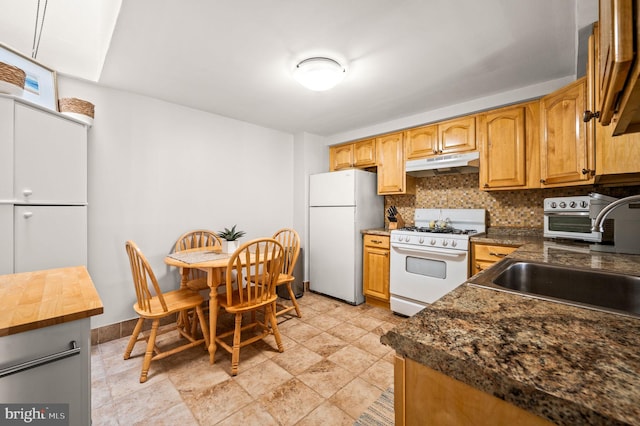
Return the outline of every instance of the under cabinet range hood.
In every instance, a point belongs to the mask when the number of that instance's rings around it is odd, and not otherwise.
[[[479,173],[479,151],[440,155],[424,159],[410,160],[406,162],[406,173],[412,176],[419,177],[424,177],[453,174],[474,173]]]

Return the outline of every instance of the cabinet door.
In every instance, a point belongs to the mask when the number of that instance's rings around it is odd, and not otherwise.
[[[518,107],[484,114],[479,119],[479,132],[480,148],[482,160],[480,164],[480,180],[482,189],[486,189],[522,187],[526,185],[525,173],[526,167],[525,107]]]
[[[6,336],[0,337],[0,367],[6,375],[0,379],[0,400],[4,403],[29,404],[68,404],[67,421],[35,421],[31,424],[68,424],[72,426],[85,426],[91,424],[90,351],[90,318],[84,318],[78,320]],[[31,363],[34,367],[21,370],[25,363]],[[22,421],[10,422],[16,424],[30,424]]]
[[[407,160],[424,158],[438,154],[438,125],[429,125],[407,130],[405,134],[406,158]]]
[[[376,139],[369,139],[362,141],[356,142],[354,145],[354,167],[371,167],[376,165]]]
[[[475,116],[469,116],[443,122],[438,124],[438,136],[440,147],[438,153],[449,153],[475,150],[477,146],[476,141]]]
[[[373,235],[365,235],[364,239],[363,280],[363,291],[365,295],[387,302],[390,300],[389,285],[389,237]]]
[[[20,104],[15,104],[15,170],[14,193],[15,199],[27,203],[87,203],[87,130],[84,125],[67,120],[61,117]]]
[[[330,170],[332,171],[350,168],[353,167],[354,148],[354,144],[347,144],[334,147],[330,147],[330,164],[331,162]]]
[[[609,125],[616,109],[616,102],[623,88],[631,67],[634,52],[633,39],[633,9],[632,0],[599,0],[599,22],[602,27],[599,36],[599,83],[598,87],[600,103],[599,107],[600,115],[599,120],[602,125]]]
[[[575,82],[543,98],[541,102],[541,120],[542,130],[541,153],[541,181],[543,187],[554,186],[565,186],[569,184],[584,184],[593,183],[592,171],[593,167],[593,139],[587,130],[587,124],[582,120],[583,113],[586,109],[586,78],[581,78]]]
[[[13,214],[14,208],[12,204],[4,204],[0,203],[0,275],[9,274],[13,274],[13,240],[14,242],[13,233]]]
[[[14,206],[14,267],[15,273],[54,268],[87,265],[87,206]]]
[[[378,157],[378,194],[397,194],[405,192],[406,184],[405,163],[403,145],[403,133],[395,133],[380,137],[377,141]]]

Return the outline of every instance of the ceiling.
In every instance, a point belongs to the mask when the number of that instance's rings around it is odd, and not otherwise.
[[[97,82],[105,86],[141,94],[291,133],[305,132],[327,136],[575,74],[578,29],[597,19],[597,0],[228,0],[52,0],[48,5],[37,60],[59,72]],[[0,0],[0,41],[30,56],[38,0]],[[339,86],[327,92],[311,92],[292,79],[292,70],[299,61],[312,56],[329,56],[347,67],[347,75]],[[41,10],[46,0],[40,0]]]

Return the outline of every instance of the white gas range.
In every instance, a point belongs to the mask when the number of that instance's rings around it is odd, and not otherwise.
[[[390,306],[392,311],[404,315],[411,316],[468,280],[468,253],[470,248],[469,237],[486,232],[485,218],[486,214],[485,209],[415,209],[414,226],[391,231],[390,280],[390,291],[391,295]]]

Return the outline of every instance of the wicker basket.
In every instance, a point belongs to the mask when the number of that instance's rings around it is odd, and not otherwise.
[[[22,91],[25,83],[26,73],[21,69],[12,65],[0,62],[0,83],[5,83],[0,85],[0,92],[4,92],[3,88],[8,91],[5,93],[11,93],[12,87],[10,86],[16,86],[15,90]]]
[[[66,112],[79,114],[94,118],[94,105],[87,101],[76,98],[60,98],[59,101],[59,111],[62,113]]]

